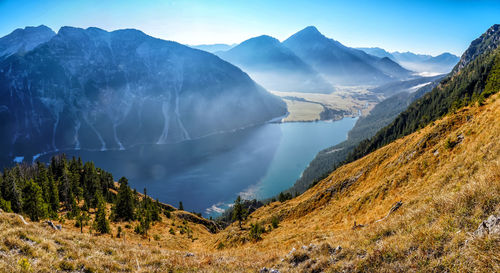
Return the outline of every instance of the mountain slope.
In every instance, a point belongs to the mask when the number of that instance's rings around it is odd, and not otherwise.
[[[351,272],[425,272],[433,271],[480,272],[494,272],[500,265],[500,237],[492,235],[485,237],[477,237],[470,235],[491,214],[500,214],[500,98],[496,95],[484,106],[466,108],[404,138],[392,143],[361,159],[341,167],[304,194],[289,201],[272,203],[255,211],[245,226],[257,223],[266,226],[275,218],[280,219],[279,227],[262,235],[262,240],[252,243],[241,244],[243,238],[248,238],[248,231],[240,231],[235,225],[217,234],[213,244],[221,242],[230,249],[251,249],[261,251],[274,251],[282,254],[267,266],[286,272],[346,271]],[[400,200],[403,204],[387,217],[391,209]],[[449,140],[455,142],[454,146],[449,146]]]
[[[377,133],[374,137],[369,140],[363,141],[356,149],[346,160],[350,162],[359,158],[401,137],[409,134],[419,129],[449,113],[466,105],[483,102],[485,98],[498,91],[499,80],[497,75],[500,68],[500,52],[497,48],[498,43],[500,43],[500,28],[496,25],[487,30],[488,38],[479,43],[475,40],[467,51],[462,55],[462,60],[446,78],[435,88],[423,97],[412,104],[403,112],[388,126]],[[480,53],[470,54],[477,48],[481,48],[484,50]],[[460,69],[461,63],[466,64]]]
[[[27,52],[33,49],[37,46],[41,44],[46,42],[56,35],[51,29],[43,25],[36,27],[27,27],[23,29],[16,29],[11,33],[1,38],[0,39],[0,61],[14,54],[18,53],[22,54]]]
[[[247,40],[227,51],[217,53],[218,56],[227,61],[238,66],[251,75],[251,77],[266,88],[277,91],[295,91],[302,92],[331,93],[333,89],[319,74],[297,56],[289,49],[284,46],[276,39],[269,36],[264,35]]]
[[[311,185],[322,179],[343,162],[355,149],[361,141],[372,137],[381,129],[388,125],[403,111],[414,101],[418,99],[438,85],[442,77],[425,78],[400,82],[396,85],[390,83],[377,88],[380,93],[389,94],[394,94],[376,105],[366,117],[360,117],[351,131],[349,131],[347,140],[336,145],[323,150],[318,153],[303,172],[301,176],[287,192],[294,193],[301,193],[308,189]],[[426,82],[432,79],[432,83],[414,90],[412,89],[421,82]]]
[[[108,32],[95,28],[81,29],[64,26],[52,39],[24,55],[14,55],[0,62],[0,118],[1,122],[0,147],[8,156],[25,155],[68,149],[121,149],[144,143],[171,143],[261,123],[286,113],[286,107],[283,101],[267,92],[236,67],[211,54],[172,42],[153,38],[137,30],[120,30]]]
[[[296,33],[282,43],[296,54],[315,69],[321,73],[331,82],[336,85],[343,84],[372,84],[385,82],[396,79],[409,77],[411,73],[389,59],[383,59],[367,54],[360,50],[349,48],[334,40],[328,38],[323,35],[314,27],[310,26]]]

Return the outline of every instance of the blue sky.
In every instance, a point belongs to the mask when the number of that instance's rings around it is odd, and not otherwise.
[[[185,0],[181,1],[163,0],[86,0],[48,1],[0,0],[0,36],[4,36],[19,27],[44,24],[57,31],[61,26],[68,25],[79,27],[95,26],[108,30],[127,28],[137,28],[150,35],[187,44],[218,43],[238,43],[246,39],[263,34],[267,34],[282,40],[306,26],[314,25],[324,34],[348,46],[359,47],[381,47],[391,51],[410,51],[421,53],[437,54],[447,51],[460,55],[468,46],[470,42],[481,34],[494,23],[500,23],[500,1],[475,0],[393,1],[376,0],[368,1],[354,0],[334,1],[310,0],[306,1],[290,0]]]

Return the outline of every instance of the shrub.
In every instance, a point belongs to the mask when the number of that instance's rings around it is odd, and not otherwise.
[[[276,216],[272,218],[271,223],[271,224],[274,229],[277,228],[278,228],[279,224],[279,221],[278,216],[277,218]]]
[[[259,240],[262,239],[261,236],[261,234],[265,232],[265,228],[258,223],[254,224],[251,224],[250,232],[249,234],[251,239],[255,240]]]

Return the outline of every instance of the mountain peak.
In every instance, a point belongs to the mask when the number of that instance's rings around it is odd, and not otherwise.
[[[312,37],[324,37],[324,35],[314,26],[309,26],[301,30],[292,36],[298,35]]]
[[[484,33],[478,38],[471,42],[469,47],[463,54],[460,59],[458,63],[452,71],[452,74],[455,74],[463,68],[477,57],[483,53],[492,51],[499,47],[500,43],[500,24],[494,24]]]
[[[44,25],[38,26],[28,26],[24,28],[19,28],[15,30],[9,34],[5,36],[0,38],[0,60],[14,54],[19,53],[23,53],[27,52],[31,50],[40,44],[48,41],[56,34],[53,30],[48,27]]]

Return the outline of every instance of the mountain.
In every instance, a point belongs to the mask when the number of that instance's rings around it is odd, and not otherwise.
[[[375,47],[373,48],[357,48],[367,53],[381,58],[386,57],[406,68],[415,71],[423,73],[432,74],[440,74],[449,73],[453,67],[457,64],[459,57],[447,52],[434,57],[430,55],[421,54],[417,54],[410,52],[394,52],[390,53],[382,48]]]
[[[71,271],[93,272],[101,270],[112,272],[136,271],[141,272],[306,272],[498,272],[500,257],[500,63],[500,50],[486,45],[484,40],[483,50],[447,77],[429,92],[414,102],[390,124],[381,130],[389,139],[403,127],[405,134],[334,170],[314,186],[298,196],[267,203],[246,217],[244,210],[234,214],[242,219],[219,231],[214,222],[151,200],[145,195],[130,196],[130,189],[122,190],[123,181],[118,192],[110,174],[73,158],[71,163],[56,161],[47,168],[42,164],[17,166],[0,175],[0,207],[0,250],[0,268],[7,272],[27,271],[42,272]],[[97,211],[74,202],[59,209],[50,221],[42,217],[43,223],[31,218],[49,208],[47,203],[61,205],[49,196],[65,197],[71,186],[77,186],[78,199],[83,194],[87,204],[89,192],[80,187],[91,188],[98,205]],[[126,207],[135,206],[137,219],[106,222],[109,211],[116,214],[118,205],[111,209],[114,194],[117,200],[129,200]],[[8,212],[13,204],[19,205],[17,211],[26,212],[25,216]],[[98,232],[102,222],[108,224],[108,233]],[[239,197],[233,206],[239,209],[242,205]],[[151,223],[153,212],[158,218]]]
[[[289,192],[301,192],[313,183],[324,177],[328,173],[342,165],[356,160],[400,138],[412,133],[447,114],[467,105],[483,102],[488,96],[500,90],[500,53],[497,48],[500,41],[500,29],[498,25],[494,25],[478,39],[474,40],[462,56],[464,67],[455,66],[456,71],[442,78],[442,76],[385,84],[370,91],[388,95],[397,94],[379,103],[366,118],[360,118],[349,134],[347,141],[321,151],[309,165]],[[414,86],[418,86],[431,80],[432,84],[426,85],[414,93],[407,93]]]
[[[500,25],[495,25],[479,38],[473,41],[467,50],[463,54],[459,63],[447,77],[443,79],[439,85],[423,97],[413,103],[404,111],[388,126],[379,131],[376,135],[360,144],[346,160],[350,162],[362,157],[375,150],[402,137],[412,133],[432,122],[464,106],[476,103],[480,104],[491,95],[499,91],[500,87],[500,52],[497,48],[500,41]]]
[[[413,80],[389,83],[371,90],[373,92],[383,94],[387,98],[376,105],[367,116],[360,117],[352,129],[348,133],[347,140],[319,152],[303,172],[301,176],[287,192],[292,193],[302,193],[327,175],[344,161],[355,149],[361,141],[371,138],[380,130],[391,123],[394,119],[412,103],[437,86],[444,75],[433,77],[424,77]]]
[[[129,29],[109,32],[96,28],[83,29],[64,26],[51,40],[22,55],[13,55],[0,62],[0,147],[8,156],[26,155],[69,149],[88,149],[92,150],[121,149],[144,143],[172,143],[262,123],[286,113],[286,107],[283,101],[259,86],[238,68],[209,53],[187,47],[177,43],[153,38],[137,30]]]
[[[387,51],[381,48],[377,47],[372,47],[368,48],[356,48],[363,51],[367,53],[368,54],[381,58],[387,57],[394,61],[396,61],[393,55]]]
[[[444,53],[434,57],[430,55],[418,54],[407,52],[402,53],[398,52],[393,52],[392,54],[396,62],[407,68],[418,72],[437,73],[441,74],[445,73],[449,73],[456,64],[460,58],[450,53]]]
[[[227,61],[238,66],[248,73],[256,81],[268,89],[279,91],[292,91],[322,93],[331,93],[334,89],[319,74],[290,50],[284,46],[276,39],[266,35],[253,38],[247,40],[227,51],[217,53],[218,56]]]
[[[363,51],[347,47],[343,45],[339,42],[328,38],[323,35],[314,27],[310,26],[296,33],[282,43],[316,70],[323,74],[329,81],[336,85],[380,84],[397,79],[407,78],[411,76],[411,72],[403,68],[389,59],[383,59],[367,54]]]
[[[472,42],[469,47],[464,53],[461,57],[457,65],[453,68],[452,74],[456,74],[458,72],[478,57],[486,52],[490,52],[495,49],[499,47],[500,43],[500,24],[496,24],[491,27],[483,34]]]
[[[43,25],[36,27],[27,27],[23,29],[16,29],[11,33],[1,38],[0,39],[0,60],[4,59],[12,55],[17,53],[22,54],[27,52],[39,45],[46,42],[56,35],[51,29]]]
[[[205,51],[212,53],[215,53],[219,51],[226,51],[234,47],[236,45],[220,44],[202,44],[200,45],[189,45],[189,47]]]
[[[398,81],[392,82],[379,86],[375,88],[369,89],[369,91],[380,94],[383,94],[387,98],[398,93],[407,92],[411,93],[416,91],[420,88],[429,85],[433,84],[437,84],[436,81],[440,81],[445,75],[437,75],[439,76],[425,77],[421,77],[414,79],[403,81]]]

